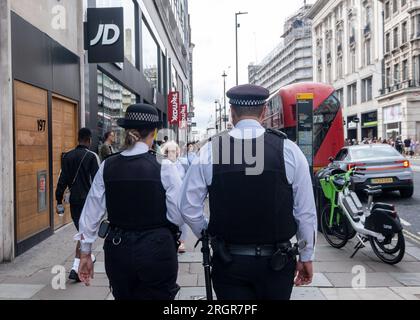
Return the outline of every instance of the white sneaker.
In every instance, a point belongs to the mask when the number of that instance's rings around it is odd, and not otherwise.
[[[91,254],[91,258],[94,265],[96,263],[96,259],[95,255]]]
[[[180,243],[182,244],[179,246],[178,252],[181,254],[186,253],[186,248],[184,243]]]

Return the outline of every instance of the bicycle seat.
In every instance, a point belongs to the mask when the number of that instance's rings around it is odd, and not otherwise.
[[[383,203],[375,203],[372,208],[372,212],[378,209],[383,209],[393,211],[395,211],[395,205]]]
[[[340,189],[342,189],[346,184],[346,180],[343,178],[338,178],[333,181],[333,182],[336,187]]]

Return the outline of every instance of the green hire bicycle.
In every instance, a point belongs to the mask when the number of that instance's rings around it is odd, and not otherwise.
[[[365,175],[358,168],[354,168],[347,172],[339,170],[326,175],[320,179],[320,182],[323,192],[329,203],[324,206],[321,212],[320,221],[321,229],[327,241],[332,247],[340,249],[344,247],[350,239],[357,237],[358,241],[355,247],[355,251],[351,257],[352,258],[356,255],[359,250],[365,247],[365,244],[368,240],[374,252],[383,262],[393,265],[398,263],[403,259],[405,252],[405,241],[403,233],[403,229],[398,215],[393,205],[382,203],[373,203],[373,197],[382,193],[381,186],[368,186],[365,191],[368,196],[368,203],[367,208],[364,208],[356,193],[350,190],[351,182],[351,177],[355,175]]]

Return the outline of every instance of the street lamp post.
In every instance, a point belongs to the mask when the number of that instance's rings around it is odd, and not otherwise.
[[[238,21],[238,15],[244,15],[249,13],[247,12],[239,12],[235,13],[235,28],[236,46],[236,84],[238,87],[239,81],[239,74],[238,70],[239,66],[238,57],[238,30],[239,26]]]
[[[223,95],[224,99],[224,116],[225,130],[227,130],[227,112],[226,107],[227,109],[226,102],[226,79],[227,75],[225,71],[224,72],[222,76],[224,80],[224,97]]]
[[[218,101],[219,107],[219,116],[220,114],[219,120],[219,124],[220,132],[222,132],[222,106],[220,102],[221,101]]]
[[[218,107],[218,102],[216,99],[215,104],[215,127],[216,133],[217,135],[219,130],[218,125],[217,116],[218,110],[217,105]]]

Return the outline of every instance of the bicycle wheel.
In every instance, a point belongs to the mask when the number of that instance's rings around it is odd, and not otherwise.
[[[387,264],[394,265],[400,262],[403,258],[405,254],[405,240],[402,230],[400,232],[388,237],[382,242],[378,240],[378,239],[374,237],[370,237],[369,240],[372,248],[374,252],[378,257],[380,259]]]
[[[325,238],[330,245],[335,248],[340,249],[344,247],[347,243],[349,238],[349,230],[348,226],[347,219],[338,207],[334,212],[333,223],[330,227],[331,205],[327,205],[323,210],[321,214],[321,228]]]

